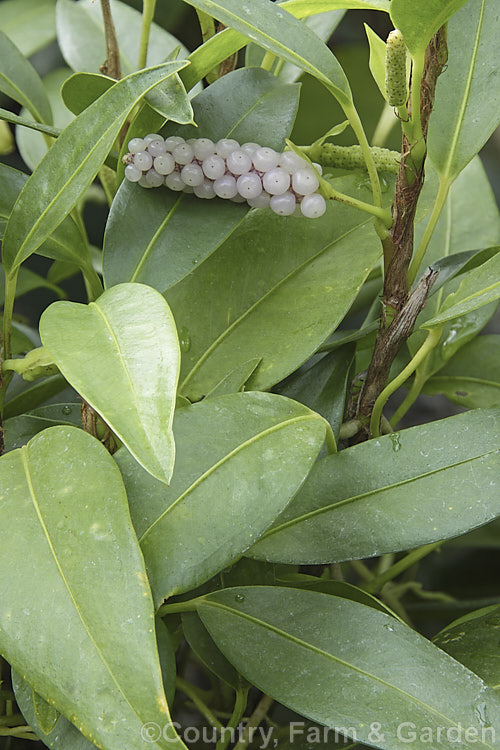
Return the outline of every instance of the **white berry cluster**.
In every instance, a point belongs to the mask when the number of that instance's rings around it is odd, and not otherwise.
[[[318,193],[319,181],[315,168],[321,175],[321,166],[315,163],[312,169],[307,161],[292,151],[279,152],[255,143],[245,143],[241,145],[234,139],[222,139],[215,143],[211,139],[201,138],[184,140],[181,136],[172,136],[165,139],[159,134],[151,134],[141,138],[134,138],[128,143],[129,153],[124,156],[125,178],[146,188],[151,188],[165,185],[171,190],[189,192],[203,199],[210,199],[216,196],[236,202],[246,202],[252,207],[261,208],[270,207],[274,213],[284,216],[298,214],[310,218],[317,218],[324,214],[326,207],[325,199]]]

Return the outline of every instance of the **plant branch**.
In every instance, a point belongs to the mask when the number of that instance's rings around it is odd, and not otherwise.
[[[156,4],[156,0],[143,0],[142,24],[139,50],[138,67],[139,70],[146,67],[150,32],[151,26],[153,21]]]
[[[266,715],[274,701],[269,695],[263,695],[257,705],[253,712],[250,716],[240,739],[233,748],[233,750],[245,750],[250,742],[252,741],[253,730],[257,728]]]
[[[442,541],[429,544],[413,550],[404,557],[389,568],[383,573],[364,584],[362,584],[362,588],[370,593],[375,593],[381,590],[384,585],[398,576],[420,560],[442,545]]]
[[[219,731],[223,730],[223,725],[216,717],[200,696],[197,688],[193,685],[180,677],[176,677],[176,687],[180,690],[192,701],[200,713],[206,718],[210,725]]]
[[[101,72],[111,78],[118,80],[121,78],[121,67],[119,47],[110,5],[110,0],[101,0],[101,8],[103,17],[106,43],[106,59],[104,63],[100,68]]]
[[[226,726],[226,729],[237,727],[244,714],[247,702],[248,691],[248,687],[239,687],[236,691],[236,697],[233,711]],[[222,733],[221,737],[218,741],[215,750],[225,750],[231,739],[231,733],[226,731]]]

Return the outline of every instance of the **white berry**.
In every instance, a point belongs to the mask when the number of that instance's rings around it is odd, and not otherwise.
[[[260,148],[253,153],[253,163],[256,169],[260,171],[265,172],[277,167],[279,158],[279,156],[277,152],[270,148],[264,147],[265,148]]]
[[[194,152],[192,146],[186,143],[177,145],[173,150],[172,154],[176,162],[181,165],[185,165],[189,163],[193,160],[194,156]]]
[[[215,192],[212,180],[205,179],[201,185],[194,187],[194,193],[198,198],[205,199],[211,199],[215,197]]]
[[[167,175],[174,171],[175,165],[175,161],[173,157],[170,153],[166,153],[155,157],[154,162],[153,162],[155,170],[162,175]]]
[[[270,197],[268,193],[264,192],[253,198],[246,199],[249,205],[254,208],[267,208],[270,203]]]
[[[290,192],[286,192],[280,195],[273,195],[270,199],[270,208],[275,213],[282,216],[288,216],[294,213],[296,205],[296,200],[294,195]]]
[[[229,154],[226,158],[227,169],[235,175],[242,175],[248,172],[252,167],[252,158],[241,149],[236,149]]]
[[[152,142],[156,140],[161,139],[161,137],[159,134],[155,134],[151,133],[152,134],[149,134],[144,137],[144,141],[146,145],[146,147]]]
[[[326,210],[326,201],[318,192],[304,197],[301,202],[301,211],[303,215],[308,218],[317,218],[323,215]]]
[[[201,168],[198,164],[194,163],[190,163],[185,165],[182,169],[181,173],[181,177],[185,184],[194,187],[202,185],[204,181],[204,176],[203,172]]]
[[[152,187],[159,187],[163,185],[164,179],[163,175],[160,175],[153,167],[144,175],[144,179],[147,184]]]
[[[220,156],[215,154],[208,157],[203,161],[202,166],[203,171],[206,176],[211,179],[215,180],[221,178],[225,173],[226,167],[225,160]]]
[[[234,177],[230,175],[225,175],[215,181],[213,186],[215,192],[217,196],[222,198],[227,199],[234,197],[238,193],[237,188],[236,181]]]
[[[255,173],[241,174],[237,180],[237,188],[240,195],[247,199],[255,198],[262,193],[262,183],[260,177]]]
[[[302,195],[307,195],[315,192],[319,186],[319,180],[314,171],[310,168],[303,168],[305,169],[300,169],[295,172],[292,177],[292,186],[295,192]]]
[[[129,141],[128,145],[128,149],[130,153],[135,154],[145,150],[146,146],[144,139],[138,138],[134,138]]]
[[[154,157],[162,155],[166,152],[166,147],[165,142],[163,138],[160,137],[153,141],[150,141],[147,147],[148,152]]]
[[[137,182],[141,179],[142,175],[142,171],[140,170],[132,164],[126,166],[124,172],[126,179],[131,182]]]
[[[177,172],[173,172],[165,177],[164,184],[170,189],[176,191],[181,191],[185,188],[185,184],[181,177],[180,173]]]
[[[244,152],[251,156],[259,149],[260,149],[260,145],[256,143],[251,142],[247,142],[242,145],[241,148]]]
[[[201,161],[215,153],[215,145],[213,141],[209,139],[205,138],[198,138],[192,145],[193,149],[195,158]]]
[[[185,142],[183,137],[177,136],[169,136],[165,141],[166,150],[172,152],[175,147]]]
[[[236,149],[239,149],[239,144],[236,140],[232,139],[220,139],[216,144],[216,153],[223,158],[225,158]]]
[[[134,156],[134,166],[143,171],[147,171],[151,168],[153,163],[153,159],[151,155],[146,151],[137,152]]]
[[[290,185],[290,175],[283,168],[276,167],[263,175],[263,185],[265,190],[272,195],[280,195],[286,192]]]

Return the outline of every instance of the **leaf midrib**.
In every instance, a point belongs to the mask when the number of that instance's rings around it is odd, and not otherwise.
[[[382,685],[402,695],[418,705],[424,710],[444,720],[456,728],[461,724],[456,722],[431,706],[425,703],[419,698],[412,695],[398,686],[392,684],[380,677],[338,657],[331,653],[304,641],[300,638],[289,633],[276,626],[258,619],[248,614],[232,608],[227,605],[206,598],[202,600],[201,606],[205,605],[216,609],[220,609],[250,622],[258,627],[262,627],[306,650],[309,650],[318,655],[326,658]],[[481,741],[480,746],[494,750],[493,746]],[[386,616],[392,620],[391,615]]]
[[[145,719],[135,710],[113,672],[97,642],[94,638],[74,595],[70,585],[65,575],[58,558],[54,546],[37,501],[28,462],[28,447],[24,446],[21,450],[22,461],[31,500],[54,561],[61,578],[85,631],[106,670],[134,716],[142,723]]]
[[[357,501],[362,500],[386,491],[390,491],[403,486],[408,485],[439,473],[445,471],[485,458],[496,453],[498,449],[491,449],[491,450],[473,457],[442,467],[433,470],[422,474],[362,493],[308,512],[271,529],[264,534],[261,539],[263,540],[279,532],[317,516],[321,515],[345,506]]]
[[[498,382],[484,379],[472,376],[464,375],[457,375],[453,374],[449,375],[443,374],[445,375],[440,375],[432,376],[427,383],[431,384],[437,381],[449,381],[468,382],[500,389],[500,381]]]
[[[138,540],[140,545],[151,532],[155,526],[161,522],[172,510],[190,494],[195,490],[220,467],[227,463],[233,458],[248,447],[267,437],[277,431],[293,424],[303,421],[319,419],[321,421],[325,420],[311,412],[311,414],[307,414],[290,418],[262,431],[241,443],[207,469],[178,496],[171,505],[166,508],[145,531]]]
[[[259,305],[276,292],[296,275],[302,272],[307,266],[313,262],[323,254],[356,231],[370,223],[371,219],[367,219],[349,230],[342,235],[323,247],[316,253],[294,268],[287,274],[283,277],[263,295],[251,305],[227,327],[226,327],[200,357],[188,373],[179,387],[180,392],[182,390],[213,352],[227,336],[255,310]]]

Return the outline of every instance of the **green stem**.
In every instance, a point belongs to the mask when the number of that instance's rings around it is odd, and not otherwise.
[[[389,568],[384,573],[373,578],[361,587],[369,593],[377,593],[387,583],[392,580],[420,560],[429,554],[443,544],[442,539],[441,541],[423,546],[413,550],[400,560]]]
[[[172,614],[176,614],[186,612],[191,612],[196,611],[196,605],[197,599],[192,599],[192,600],[177,602],[169,603],[162,605],[159,609],[157,614],[162,617]]]
[[[197,688],[193,685],[180,677],[176,677],[176,685],[178,689],[185,693],[195,705],[202,715],[206,718],[210,725],[220,731],[223,729],[223,725],[218,720],[213,713],[200,696]]]
[[[373,146],[380,147],[384,147],[389,137],[389,136],[398,120],[395,116],[393,108],[386,103],[383,109],[371,140]]]
[[[267,71],[271,71],[271,70],[276,58],[275,54],[268,50],[265,54],[261,63],[261,68]]]
[[[247,703],[248,688],[243,688],[239,687],[236,691],[236,695],[234,708],[230,718],[226,726],[226,729],[236,728],[244,714]],[[231,738],[232,733],[229,731],[223,731],[221,737],[218,741],[215,750],[226,750]]]
[[[16,293],[17,282],[19,266],[14,272],[5,276],[5,288],[3,318],[3,345],[2,360],[10,359],[12,354],[11,349],[11,332],[13,311]],[[12,374],[5,374],[2,387],[2,399],[1,408],[3,408],[3,403],[5,391]]]
[[[82,273],[85,285],[87,296],[89,302],[95,301],[104,291],[100,277],[92,265],[82,268]]]
[[[146,67],[149,40],[151,25],[153,21],[156,3],[156,0],[143,0],[142,26],[141,33],[139,50],[138,67],[139,70]]]
[[[380,394],[375,402],[370,422],[370,432],[373,438],[380,436],[380,423],[383,409],[389,398],[413,373],[438,343],[442,332],[442,326],[430,330],[424,343],[410,362],[395,379],[388,384]]]
[[[267,695],[263,695],[250,717],[247,723],[240,739],[234,746],[233,750],[245,750],[251,740],[253,734],[251,730],[259,726],[259,725],[269,710],[273,702],[273,698]]]
[[[321,190],[325,193],[325,197],[333,199],[355,208],[359,209],[376,217],[382,223],[385,228],[386,234],[392,223],[392,216],[390,212],[381,207],[364,202],[339,192],[328,182],[322,179],[321,182]]]
[[[56,138],[62,133],[61,129],[36,122],[27,118],[16,115],[7,110],[0,108],[0,119],[15,125],[20,125],[34,130],[50,136]]]
[[[392,417],[391,422],[395,427],[406,414],[418,397],[427,379],[426,373],[425,362],[422,367],[417,369],[413,383],[407,395]]]
[[[348,102],[350,103],[339,101],[350,124],[361,148],[363,152],[372,189],[374,207],[382,208],[382,194],[379,177],[366,135],[359,115],[352,101]],[[375,228],[381,239],[386,239],[388,235],[387,227],[383,220],[375,220]],[[391,220],[390,227],[392,223],[392,215]]]
[[[447,200],[451,184],[450,180],[445,179],[441,179],[439,188],[430,218],[428,222],[423,236],[411,263],[408,275],[408,286],[412,285],[416,277],[424,258],[430,242]]]

